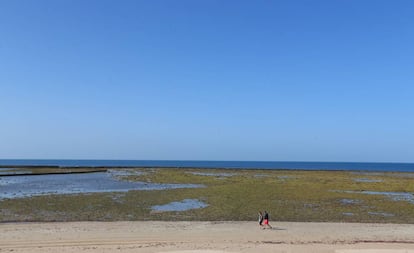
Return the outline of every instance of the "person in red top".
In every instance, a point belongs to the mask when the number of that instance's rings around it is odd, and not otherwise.
[[[272,227],[269,223],[269,215],[266,210],[265,212],[264,210],[264,215],[263,219],[264,218],[263,222],[264,226],[266,226],[271,229]]]

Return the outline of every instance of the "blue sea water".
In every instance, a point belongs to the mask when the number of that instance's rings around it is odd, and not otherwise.
[[[103,167],[163,167],[186,168],[196,167],[205,168],[224,168],[235,169],[239,168],[252,169],[268,169],[272,170],[277,169],[319,170],[336,170],[359,171],[377,171],[414,172],[414,163],[370,163],[348,162],[312,162],[256,161],[200,161],[178,160],[39,160],[21,159],[17,160],[9,159],[0,159],[0,166],[10,166],[14,165],[33,166],[80,166]]]
[[[39,175],[33,176],[27,175],[8,177],[0,177],[0,200],[7,199],[21,198],[45,195],[90,193],[109,192],[127,192],[131,190],[160,190],[171,189],[194,188],[200,188],[205,186],[198,184],[182,184],[164,183],[134,182],[118,179],[118,175],[127,175],[127,174],[114,170],[110,170],[106,172],[79,174],[59,174]]]

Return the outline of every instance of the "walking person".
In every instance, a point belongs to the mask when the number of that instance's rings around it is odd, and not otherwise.
[[[264,218],[263,222],[264,226],[266,226],[271,229],[272,229],[272,227],[269,223],[269,215],[266,210],[265,212],[264,210],[264,213],[263,218]]]
[[[262,225],[263,222],[263,218],[264,219],[263,215],[261,211],[258,212],[259,218],[259,226],[262,227],[263,227],[263,223]]]

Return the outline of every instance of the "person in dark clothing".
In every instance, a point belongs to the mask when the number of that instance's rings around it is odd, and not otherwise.
[[[271,228],[273,227],[269,224],[269,215],[266,210],[265,212],[264,210],[264,214],[263,218],[264,218],[263,222],[264,226],[268,226],[266,227]]]

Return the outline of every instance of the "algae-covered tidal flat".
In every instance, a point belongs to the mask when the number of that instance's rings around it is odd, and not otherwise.
[[[332,171],[266,170],[216,169],[179,168],[119,168],[97,173],[109,173],[113,179],[124,185],[132,185],[136,188],[95,192],[91,191],[60,191],[28,196],[23,194],[17,198],[10,197],[5,190],[8,183],[5,177],[0,176],[0,222],[17,221],[73,221],[94,220],[99,221],[132,220],[199,220],[204,221],[255,220],[258,210],[267,210],[271,216],[271,221],[312,221],[359,222],[414,223],[414,173],[384,172],[379,173],[367,172]],[[69,183],[63,187],[72,187]],[[141,188],[135,185],[148,186]],[[29,169],[20,168],[25,172]],[[161,187],[147,187],[156,185]],[[174,187],[162,187],[166,185]]]

